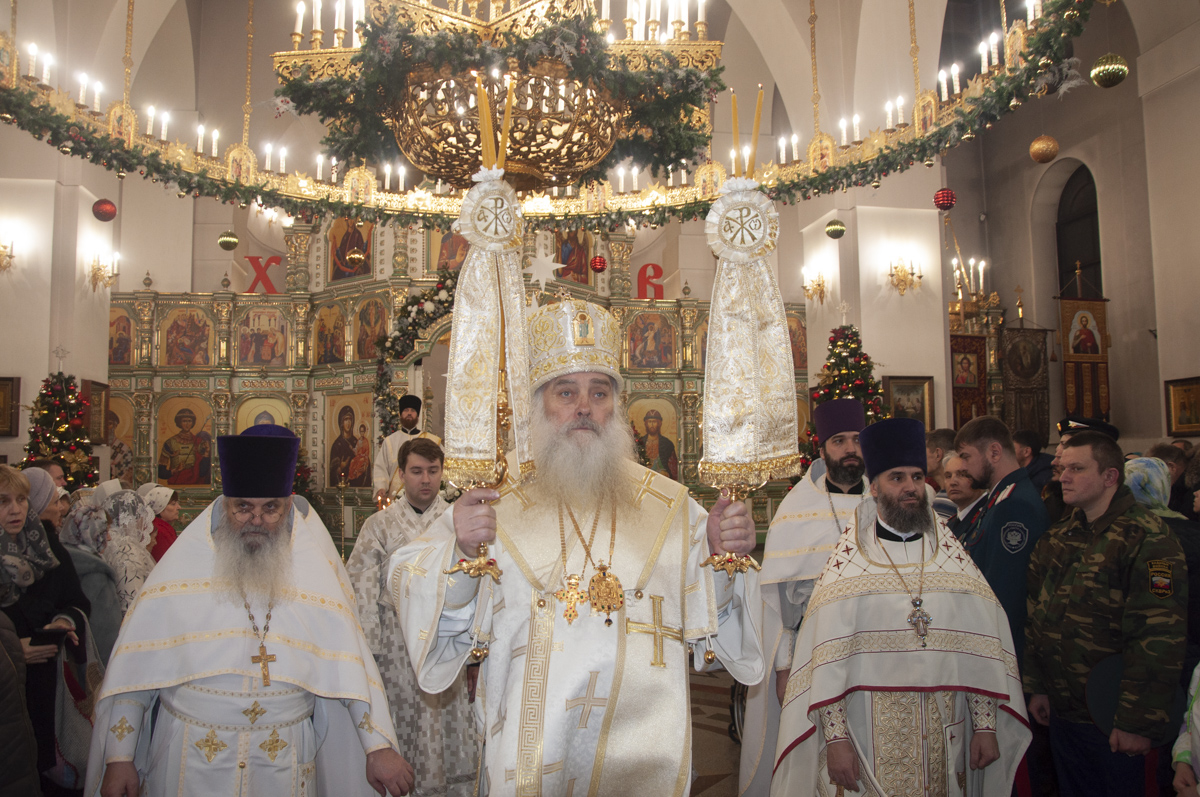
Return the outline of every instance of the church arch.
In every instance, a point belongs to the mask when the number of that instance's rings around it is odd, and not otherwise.
[[[1059,290],[1065,295],[1094,299],[1103,297],[1098,206],[1095,178],[1086,165],[1080,165],[1070,176],[1062,189],[1057,212],[1056,232]],[[1080,284],[1074,285],[1077,266],[1080,270]]]

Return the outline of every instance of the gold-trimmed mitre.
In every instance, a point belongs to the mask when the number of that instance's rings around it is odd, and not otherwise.
[[[571,298],[539,308],[529,316],[530,373],[533,392],[553,378],[571,373],[586,372],[599,372],[607,374],[616,380],[618,392],[623,388],[623,378],[620,372],[620,359],[622,340],[620,325],[610,312],[597,304]]]
[[[748,178],[732,178],[725,183],[705,222],[708,241],[718,260],[710,312],[704,388],[702,435],[704,455],[699,464],[700,481],[713,487],[756,486],[768,480],[798,475],[802,467],[798,447],[798,427],[794,373],[783,299],[766,256],[775,248],[778,232],[778,214],[771,200]]]

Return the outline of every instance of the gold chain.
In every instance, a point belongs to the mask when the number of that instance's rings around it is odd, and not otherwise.
[[[585,539],[569,505],[566,512],[570,518],[575,531],[584,548],[585,554],[585,562],[580,574],[581,578],[585,574],[587,564],[591,563],[594,570],[596,566],[590,551],[591,546],[594,541],[600,515],[600,507],[598,507],[591,531],[590,540]],[[564,579],[567,574],[567,550],[565,538],[565,530],[563,519],[562,504],[559,503],[559,512],[560,541],[561,545]]]
[[[914,595],[892,559],[892,558],[881,540],[880,546],[901,583],[916,607],[923,595],[924,574],[925,568],[924,537],[922,535],[921,540],[920,572],[918,592]]]
[[[273,600],[269,602],[262,633],[260,634],[257,623],[247,599],[243,594],[245,610],[247,610],[252,627],[254,633],[261,643],[265,644],[265,637],[268,631],[273,609]]]

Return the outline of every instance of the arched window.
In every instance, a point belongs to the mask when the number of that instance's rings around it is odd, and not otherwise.
[[[1058,259],[1059,288],[1064,297],[1096,299],[1103,297],[1097,199],[1094,177],[1086,166],[1080,166],[1071,176],[1064,187],[1060,198],[1056,228]],[[1071,284],[1075,277],[1078,262],[1081,275],[1080,286]]]

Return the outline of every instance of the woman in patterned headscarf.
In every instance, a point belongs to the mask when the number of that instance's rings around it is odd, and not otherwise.
[[[123,614],[122,605],[117,589],[117,578],[113,568],[101,557],[109,538],[109,521],[101,501],[96,498],[91,488],[77,490],[71,495],[73,506],[64,519],[60,538],[77,571],[83,591],[91,603],[90,624],[101,660],[106,666],[116,640]]]
[[[112,567],[117,579],[117,589],[124,614],[136,598],[146,578],[156,564],[150,553],[155,537],[153,512],[141,497],[133,490],[122,490],[108,497],[104,507],[110,520],[109,541],[102,554],[105,561]]]

